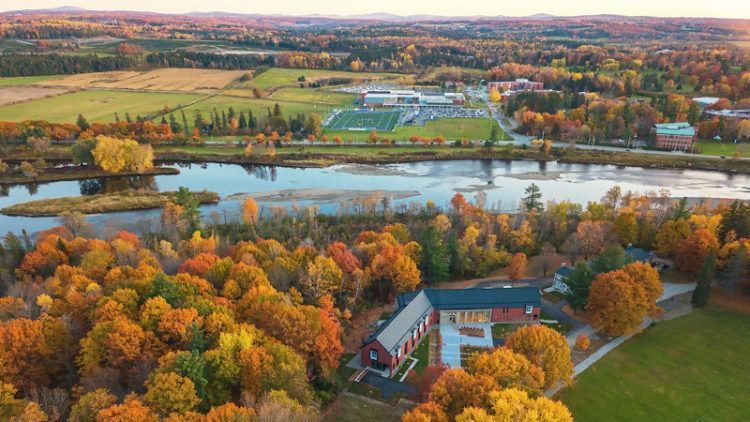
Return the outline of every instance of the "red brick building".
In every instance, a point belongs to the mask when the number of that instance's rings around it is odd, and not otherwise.
[[[526,79],[518,79],[514,81],[507,81],[487,82],[487,88],[488,92],[494,90],[499,92],[514,91],[532,91],[543,90],[543,82],[538,82],[530,81]]]
[[[686,151],[691,148],[696,137],[696,130],[688,122],[673,123],[657,124],[654,127],[656,138],[655,146],[662,149]]]
[[[360,350],[360,364],[389,374],[393,373],[422,340],[432,326],[436,324],[503,323],[538,323],[541,307],[541,298],[539,289],[534,287],[516,288],[428,289],[397,297],[398,309],[376,331],[366,338]]]

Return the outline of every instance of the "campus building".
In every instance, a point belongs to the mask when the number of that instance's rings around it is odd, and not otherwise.
[[[656,141],[655,146],[658,148],[673,150],[680,150],[685,151],[691,148],[697,132],[688,122],[679,122],[673,123],[656,124],[654,128],[656,135]]]
[[[541,297],[539,289],[534,287],[521,287],[515,288],[426,289],[397,297],[397,309],[379,328],[365,339],[360,350],[360,361],[362,365],[388,374],[392,374],[428,333],[429,329],[436,324],[454,324],[452,325],[491,323],[538,323],[541,310]]]
[[[528,79],[517,79],[514,81],[495,81],[487,82],[487,88],[488,92],[493,90],[501,93],[507,91],[538,91],[544,89],[542,82],[529,81]]]
[[[378,107],[444,107],[463,106],[465,103],[465,96],[461,93],[424,93],[412,90],[371,90],[360,93],[360,102],[362,106],[371,108]]]

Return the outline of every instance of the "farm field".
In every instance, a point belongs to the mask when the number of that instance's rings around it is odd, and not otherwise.
[[[617,348],[578,377],[574,387],[564,391],[559,397],[569,407],[577,421],[598,421],[605,415],[607,419],[627,421],[642,420],[682,421],[689,420],[744,420],[750,405],[750,397],[745,393],[750,379],[747,369],[746,352],[750,346],[750,338],[737,334],[750,332],[750,317],[716,307],[692,311],[689,315],[665,322],[661,322]]]
[[[39,82],[52,80],[57,79],[63,77],[58,75],[47,75],[43,76],[38,76],[16,77],[0,77],[0,87],[22,85],[31,84]]]
[[[10,86],[0,86],[0,106],[11,104],[19,103],[36,99],[54,96],[64,94],[68,90],[64,88],[54,88],[34,86],[18,85],[12,85]]]
[[[340,71],[313,69],[301,69],[271,68],[256,77],[252,80],[242,84],[242,87],[252,89],[257,87],[264,90],[273,89],[277,89],[283,87],[298,87],[300,83],[297,79],[301,76],[305,77],[305,83],[314,82],[332,78],[350,79],[354,82],[359,81],[375,80],[394,79],[402,77],[407,75],[392,74],[390,73],[370,73],[364,72],[360,73]]]
[[[211,93],[226,86],[243,75],[246,71],[228,71],[204,69],[187,69],[168,68],[152,70],[146,72],[130,71],[120,71],[89,73],[71,75],[58,79],[43,81],[44,85],[80,88],[115,89],[139,90],[144,91],[171,91],[188,92]]]
[[[369,132],[373,130],[384,132],[392,132],[396,127],[402,114],[400,110],[377,111],[363,110],[349,110],[338,113],[327,127],[334,130],[350,130],[355,131],[359,130]]]
[[[439,136],[443,136],[448,141],[464,139],[486,139],[490,137],[491,125],[497,125],[491,119],[455,118],[446,118],[428,122],[423,126],[405,126],[397,127],[394,132],[382,133],[390,139],[399,140],[408,140],[411,136],[415,135],[427,138],[433,138]],[[350,140],[363,142],[368,140],[370,132],[364,131],[365,132],[326,129],[324,131],[329,137],[340,136],[346,141]]]
[[[127,111],[134,119],[137,114],[145,116],[150,113],[154,113],[162,109],[165,105],[172,109],[203,97],[197,94],[178,94],[114,91],[103,91],[83,91],[6,106],[0,108],[0,121],[16,121],[41,119],[61,123],[74,123],[79,113],[83,114],[89,121],[110,122],[115,120],[115,111],[123,120]]]

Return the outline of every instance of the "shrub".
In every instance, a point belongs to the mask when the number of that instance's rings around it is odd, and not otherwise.
[[[27,161],[22,161],[19,167],[19,168],[22,174],[26,177],[31,178],[35,178],[39,175],[37,171],[32,164]]]
[[[589,337],[585,334],[584,333],[580,333],[576,338],[575,345],[579,350],[586,350],[588,349],[590,345],[590,341]]]

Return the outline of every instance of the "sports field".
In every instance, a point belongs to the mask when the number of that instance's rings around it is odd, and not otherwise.
[[[414,135],[430,139],[438,136],[442,136],[448,141],[461,140],[465,139],[472,140],[479,140],[488,139],[490,135],[492,125],[498,125],[492,119],[486,118],[448,118],[429,121],[423,126],[402,126],[396,127],[392,133],[382,134],[391,139],[401,141],[407,141]],[[336,130],[327,127],[324,131],[330,138],[336,136],[340,136],[344,141],[367,142],[370,132],[368,131],[358,131]]]
[[[400,110],[375,111],[363,110],[347,110],[339,112],[328,125],[327,128],[335,130],[366,131],[390,132],[394,131],[398,123],[402,113]]]
[[[750,316],[714,307],[695,310],[690,314],[670,321],[660,322],[611,352],[584,372],[577,378],[574,386],[566,390],[558,397],[569,407],[577,421],[734,421],[747,420],[750,397],[747,393],[750,377],[747,360],[747,352],[750,348]]]

